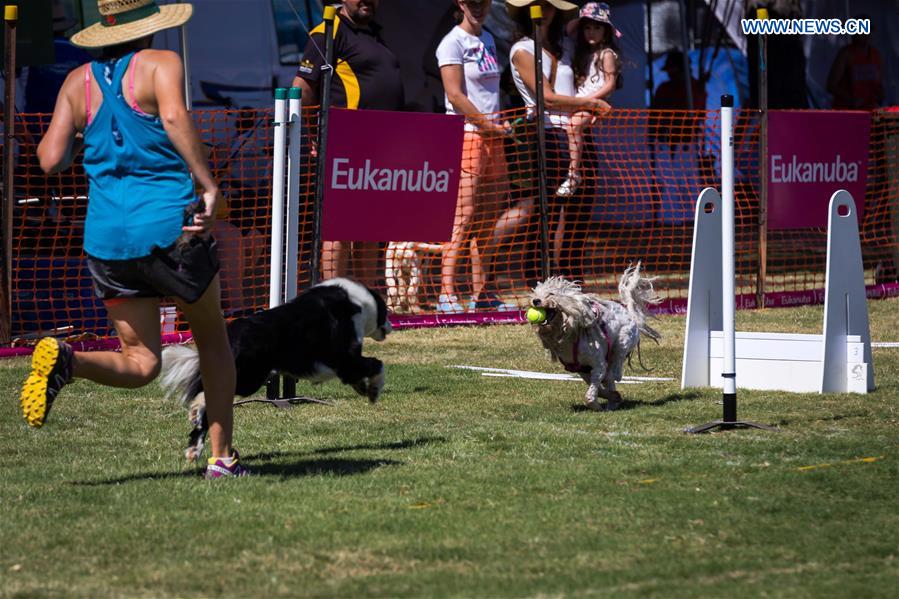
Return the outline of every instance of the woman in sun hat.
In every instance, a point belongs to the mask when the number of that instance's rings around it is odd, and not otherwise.
[[[592,111],[609,107],[602,99],[564,95],[557,93],[554,87],[555,76],[562,53],[562,43],[565,23],[577,15],[578,6],[564,0],[507,0],[507,10],[516,26],[516,40],[510,50],[510,60],[513,81],[524,101],[529,119],[536,118],[535,41],[531,38],[532,24],[529,12],[530,5],[540,4],[543,10],[543,17],[538,31],[543,47],[543,94],[547,111]],[[547,190],[550,201],[550,231],[552,238],[553,264],[560,266],[565,234],[566,214],[571,212],[567,197],[557,195],[556,191],[562,182],[569,160],[567,135],[561,124],[553,122],[549,115],[545,115],[544,124],[546,131],[546,176]],[[518,223],[525,221],[534,209],[534,198],[528,198],[512,209]],[[531,156],[532,166],[526,168],[525,172],[536,172],[537,156]]]
[[[213,456],[205,469],[206,478],[246,474],[231,446],[235,373],[221,309],[216,244],[210,234],[220,196],[183,96],[183,66],[177,53],[148,49],[154,32],[185,24],[193,13],[191,4],[158,5],[154,0],[97,0],[101,21],[73,35],[72,42],[81,47],[102,49],[103,58],[72,70],[59,92],[52,120],[37,150],[42,170],[50,174],[68,169],[83,143],[83,165],[89,181],[88,207],[83,244],[96,289],[118,334],[122,352],[75,352],[68,344],[49,337],[39,340],[32,357],[32,370],[23,387],[20,400],[24,418],[33,427],[41,427],[61,388],[77,376],[114,387],[138,388],[154,380],[160,369],[159,297],[173,297],[187,318],[198,347],[205,390]],[[202,192],[197,201],[191,174]]]

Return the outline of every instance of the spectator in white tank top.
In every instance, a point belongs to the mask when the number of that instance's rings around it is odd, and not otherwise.
[[[572,209],[555,193],[564,176],[567,140],[564,129],[554,115],[579,111],[592,111],[607,107],[607,103],[600,99],[562,94],[559,85],[560,60],[563,56],[562,44],[565,18],[576,14],[577,6],[564,0],[542,0],[543,16],[538,33],[541,37],[542,48],[543,93],[546,112],[544,123],[546,130],[546,179],[550,201],[549,210],[549,227],[552,238],[552,262],[557,272],[565,272],[563,261],[567,215]],[[507,9],[516,26],[519,38],[510,50],[512,78],[527,108],[528,118],[536,116],[535,42],[525,32],[533,30],[528,8],[531,4],[538,4],[537,0],[506,0]],[[517,227],[527,222],[534,209],[534,198],[526,198],[499,219],[503,229],[497,236],[510,236]]]

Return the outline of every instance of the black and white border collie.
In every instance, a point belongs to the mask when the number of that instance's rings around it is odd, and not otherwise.
[[[319,383],[336,377],[372,402],[376,402],[385,383],[385,368],[380,360],[361,355],[365,336],[381,342],[391,331],[386,304],[380,295],[359,283],[343,278],[335,278],[312,287],[288,303],[228,322],[227,330],[236,368],[236,394],[245,397],[252,395],[265,383],[271,371]],[[176,396],[189,412],[193,428],[185,455],[191,461],[198,459],[202,452],[208,425],[205,415],[205,402],[197,352],[184,346],[170,346],[163,349],[161,384],[167,394]]]

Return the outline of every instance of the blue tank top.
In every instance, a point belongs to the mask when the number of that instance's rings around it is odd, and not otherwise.
[[[129,106],[122,93],[122,80],[134,53],[113,61],[90,63],[92,75],[102,92],[103,101],[90,123],[85,127],[83,165],[89,181],[89,199],[85,225],[84,250],[88,255],[105,260],[118,260],[138,258],[150,255],[155,247],[164,248],[174,243],[181,233],[185,206],[195,198],[194,186],[187,165],[169,139],[158,117],[138,113]]]

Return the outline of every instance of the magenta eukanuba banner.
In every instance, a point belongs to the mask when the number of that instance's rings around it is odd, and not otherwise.
[[[331,109],[329,119],[322,227],[322,238],[327,241],[412,241],[441,242],[450,240],[458,193],[463,135],[463,119],[458,116],[416,113],[363,110]]]
[[[841,189],[848,190],[856,204],[859,223],[864,214],[866,176],[868,159],[871,116],[869,112],[845,111],[770,111],[768,125],[768,229],[827,228],[829,203],[832,194]]]

